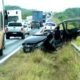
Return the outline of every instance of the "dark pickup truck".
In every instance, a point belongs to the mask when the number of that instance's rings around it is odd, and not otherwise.
[[[36,35],[36,34],[31,36],[22,44],[23,46],[23,51],[26,52],[33,50],[36,48],[44,48],[42,47],[46,48],[46,50],[54,49],[52,50],[54,50],[56,45],[60,44],[61,43],[63,43],[67,41],[71,41],[72,39],[76,39],[77,36],[80,35],[80,19],[70,19],[63,21],[57,25],[53,31],[45,31],[47,32],[42,34],[38,35],[40,34]],[[56,40],[55,39],[55,32],[57,28],[58,27],[59,27],[60,33],[60,39]],[[58,42],[56,41],[59,41],[59,44]],[[58,43],[56,44],[55,45],[56,42]]]
[[[51,34],[47,32],[47,33],[40,34],[36,34],[29,37],[27,39],[22,45],[23,45],[23,50],[24,52],[28,52],[34,50],[36,48],[40,48],[43,44],[48,38],[48,36],[52,35]],[[52,38],[52,37],[51,36],[51,38]]]

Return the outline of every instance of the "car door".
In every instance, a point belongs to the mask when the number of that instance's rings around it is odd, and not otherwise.
[[[70,22],[68,22],[66,27],[66,31],[68,35],[68,38],[71,39],[76,38],[78,34],[78,32],[77,32],[79,27],[76,21],[72,22],[74,21]]]

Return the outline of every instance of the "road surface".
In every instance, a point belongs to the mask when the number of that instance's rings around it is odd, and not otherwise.
[[[10,37],[10,39],[5,39],[5,49],[3,51],[3,56],[0,57],[0,64],[5,61],[6,57],[9,58],[7,57],[14,55],[12,54],[18,51],[18,50],[22,48],[22,44],[30,35],[26,35],[25,38],[26,39],[22,39],[19,37]],[[31,31],[31,36],[33,34],[39,30],[40,29],[34,29]]]

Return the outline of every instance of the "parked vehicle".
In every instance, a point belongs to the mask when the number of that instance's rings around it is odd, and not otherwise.
[[[11,38],[9,37],[11,36],[15,36],[13,37],[20,36],[23,40],[25,38],[25,34],[26,32],[24,28],[24,27],[21,22],[9,22],[5,30],[6,38],[7,39]]]
[[[31,26],[32,29],[37,28],[39,29],[41,26],[40,27],[40,22],[32,21]]]
[[[0,56],[4,55],[3,54],[4,44],[5,43],[4,40],[4,33],[1,29],[0,32]]]
[[[24,24],[23,25],[24,29],[26,34],[30,34],[31,28],[30,24],[26,23]]]
[[[33,22],[32,21],[32,16],[27,16],[26,18],[26,22],[29,23]]]
[[[14,21],[18,22],[17,21],[21,22],[22,20],[22,15],[21,10],[7,10],[8,20],[8,22]]]
[[[43,11],[33,11],[32,16],[32,21],[39,22],[43,21]]]
[[[26,52],[34,50],[36,47],[45,49],[46,51],[49,50],[54,50],[58,47],[56,46],[61,46],[58,44],[62,44],[66,41],[72,41],[70,40],[75,39],[79,34],[80,36],[80,25],[79,27],[78,23],[79,25],[80,19],[71,19],[63,21],[57,25],[57,28],[56,26],[52,33],[50,30],[48,32],[47,30],[45,34],[45,32],[42,34],[36,34],[32,36],[28,37],[28,39],[22,44],[23,46],[23,51]],[[60,36],[58,33],[57,35],[59,35],[57,38],[55,38],[56,34],[56,30],[59,29],[60,33]],[[78,24],[76,24],[77,22]]]
[[[54,30],[56,26],[56,24],[52,22],[46,22],[44,25],[44,29],[47,30]]]
[[[2,6],[2,1],[0,1],[0,56],[4,55],[3,54],[3,50],[5,46],[4,43],[5,43],[4,38],[4,33],[3,29],[4,23],[3,24],[4,19],[3,21],[3,15],[2,17],[3,14],[2,9],[3,11]]]
[[[44,22],[45,22],[46,16],[45,16],[43,11],[33,11],[32,16],[32,23],[31,24],[32,28],[38,28],[42,27]]]

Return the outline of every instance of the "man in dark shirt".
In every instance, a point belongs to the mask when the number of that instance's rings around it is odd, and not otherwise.
[[[56,47],[59,43],[60,45],[61,39],[61,34],[60,27],[58,26],[55,31],[54,36],[54,41]]]
[[[57,40],[61,39],[61,32],[58,26],[55,31],[54,36],[55,40]]]

